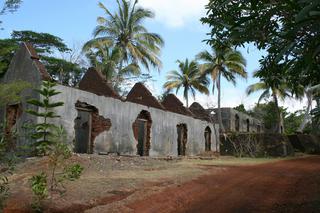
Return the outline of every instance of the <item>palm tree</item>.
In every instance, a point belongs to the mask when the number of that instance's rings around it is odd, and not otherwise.
[[[266,72],[262,71],[258,71],[254,73],[253,77],[258,77],[260,78],[260,82],[250,85],[247,89],[247,94],[249,95],[255,92],[259,91],[263,91],[258,100],[258,105],[263,99],[271,97],[272,96],[274,103],[276,107],[278,120],[277,122],[276,131],[278,133],[283,133],[284,131],[283,120],[283,116],[281,111],[279,107],[279,103],[278,99],[281,98],[280,99],[284,100],[285,98],[290,96],[290,91],[285,81],[283,76],[283,72],[281,72],[281,68],[277,65],[278,69],[274,66],[273,65],[271,69]]]
[[[243,78],[247,78],[247,72],[245,71],[246,61],[240,52],[233,49],[229,47],[220,45],[216,45],[216,46],[212,48],[212,53],[205,51],[201,52],[197,55],[197,59],[203,61],[202,68],[204,73],[210,74],[213,84],[212,93],[217,86],[218,94],[218,119],[220,127],[222,132],[225,132],[224,125],[223,127],[221,112],[221,78],[224,77],[228,81],[232,82],[235,86],[236,82],[236,75]]]
[[[84,50],[91,66],[95,67],[99,71],[105,76],[108,83],[113,86],[116,90],[125,78],[129,78],[131,76],[139,76],[141,73],[140,67],[137,64],[133,63],[128,64],[120,70],[119,70],[117,66],[120,62],[121,58],[121,51],[117,48],[110,48],[102,42],[97,43],[93,43],[84,47],[83,51]]]
[[[201,93],[209,94],[209,92],[207,88],[207,86],[209,82],[206,76],[202,75],[200,71],[198,63],[194,60],[189,62],[188,58],[184,62],[179,60],[177,62],[179,65],[179,71],[174,70],[169,72],[167,76],[167,80],[169,80],[162,86],[169,91],[176,88],[176,92],[177,94],[180,89],[182,86],[184,90],[183,94],[186,101],[187,108],[189,106],[189,102],[188,99],[189,95],[189,91],[191,91],[191,93],[194,99],[195,99],[195,94],[196,90],[200,92]]]
[[[118,65],[118,69],[122,70],[123,65],[132,63],[136,64],[140,63],[149,70],[151,66],[160,69],[162,64],[159,58],[161,48],[164,44],[164,42],[160,35],[153,33],[149,33],[147,29],[141,24],[145,19],[154,17],[154,13],[149,10],[137,7],[137,0],[135,0],[133,4],[126,0],[117,0],[118,10],[113,14],[99,1],[99,7],[103,9],[106,14],[106,17],[97,17],[98,24],[93,33],[95,38],[87,42],[84,46],[89,46],[93,44],[102,42],[110,47],[114,47],[119,49],[121,53],[121,59]]]

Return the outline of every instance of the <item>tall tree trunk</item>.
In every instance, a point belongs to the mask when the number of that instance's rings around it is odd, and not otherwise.
[[[284,132],[283,117],[282,112],[281,112],[279,107],[278,100],[276,93],[273,91],[272,90],[272,94],[276,108],[277,112],[277,116],[278,120],[277,123],[276,132],[281,134],[282,133]]]
[[[310,113],[312,106],[312,98],[313,100],[312,92],[308,92],[306,89],[305,93],[307,98],[307,108],[302,122],[297,131],[302,133],[303,131],[303,130],[310,119]]]
[[[188,108],[189,107],[188,94],[189,89],[186,85],[185,87],[184,92],[184,97],[186,101],[186,107]]]
[[[218,77],[217,85],[218,95],[218,119],[220,128],[222,133],[225,133],[225,129],[223,125],[222,119],[221,108],[221,72],[219,72]]]

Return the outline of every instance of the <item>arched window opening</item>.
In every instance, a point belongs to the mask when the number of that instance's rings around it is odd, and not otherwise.
[[[240,120],[238,114],[236,114],[235,117],[235,131],[239,132],[240,126]]]
[[[248,119],[246,119],[246,122],[247,132],[250,132],[250,120]]]
[[[209,126],[205,128],[204,136],[205,138],[205,151],[211,151],[211,130]]]
[[[178,137],[177,141],[178,147],[177,145],[178,152],[178,156],[185,156],[186,154],[186,147],[188,134],[187,125],[185,124],[178,124],[177,127],[177,131]]]

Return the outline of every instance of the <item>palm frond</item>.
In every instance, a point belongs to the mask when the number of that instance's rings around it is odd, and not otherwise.
[[[267,85],[263,82],[260,82],[253,84],[248,87],[246,91],[247,95],[250,95],[255,92],[263,90],[268,90],[268,89]]]

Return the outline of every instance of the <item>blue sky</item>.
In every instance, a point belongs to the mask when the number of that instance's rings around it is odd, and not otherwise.
[[[156,70],[150,72],[154,77],[155,81],[149,84],[149,88],[157,95],[161,93],[163,82],[164,84],[166,72],[177,68],[176,59],[184,60],[186,58],[192,59],[199,52],[206,49],[211,49],[202,41],[209,37],[205,34],[210,31],[207,27],[202,25],[199,20],[205,13],[204,6],[208,0],[139,0],[139,4],[154,11],[156,15],[155,19],[149,20],[145,22],[146,26],[150,32],[159,33],[165,41],[165,47],[163,48],[161,57],[163,64],[163,68],[159,74]],[[102,10],[98,6],[98,1],[94,0],[25,0],[16,13],[2,16],[4,30],[0,32],[0,38],[5,38],[9,37],[12,30],[32,30],[38,32],[46,32],[60,37],[70,46],[82,44],[86,41],[92,38],[92,32],[96,24],[96,20],[97,16],[104,15]],[[246,87],[259,80],[251,78],[253,71],[259,68],[258,60],[260,59],[263,53],[257,50],[251,44],[245,48],[239,49],[243,54],[247,61],[247,70],[250,77],[246,80],[239,79],[236,88],[232,84],[222,81],[222,106],[229,106],[233,107],[242,103],[250,109],[257,100],[258,94],[248,97],[245,94]],[[200,102],[203,106],[216,106],[216,96],[197,95],[196,101]],[[301,103],[289,100],[284,104],[292,111],[296,109],[302,108]],[[116,8],[115,0],[101,0],[110,11]],[[182,100],[180,93],[178,97]],[[0,5],[2,5],[3,0],[1,0]]]

